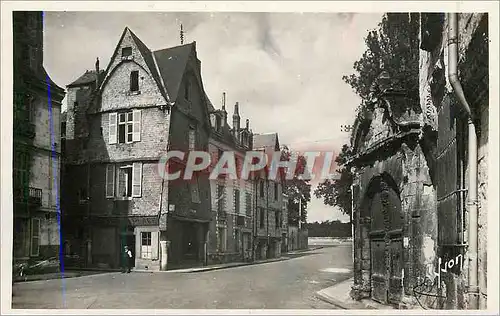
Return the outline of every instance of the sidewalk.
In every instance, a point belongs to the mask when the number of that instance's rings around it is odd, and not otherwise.
[[[222,269],[237,267],[244,266],[261,264],[281,261],[288,260],[292,258],[286,257],[281,257],[277,258],[270,259],[260,260],[252,262],[238,262],[230,263],[200,267],[181,269],[170,270],[164,271],[155,271],[138,269],[134,269],[133,272],[146,273],[187,273],[204,272]]]
[[[261,264],[282,261],[292,259],[290,256],[313,250],[322,249],[322,245],[310,248],[293,251],[286,253],[284,253],[282,257],[269,259],[259,260],[252,262],[237,262],[199,267],[180,269],[176,269],[164,271],[155,271],[138,269],[134,269],[133,272],[148,273],[155,273],[159,272],[164,273],[186,273],[203,272],[222,269],[244,266]]]
[[[46,280],[68,278],[72,278],[86,276],[99,274],[106,273],[106,271],[87,271],[79,270],[77,271],[74,270],[70,271],[66,271],[63,273],[59,272],[39,274],[26,275],[22,277],[18,276],[14,277],[14,283],[20,282],[41,281]]]
[[[353,300],[350,296],[351,287],[353,284],[353,278],[342,282],[335,285],[321,290],[316,292],[316,296],[320,299],[343,309],[381,309],[390,310],[395,309],[391,306],[383,305],[368,299],[357,301]]]

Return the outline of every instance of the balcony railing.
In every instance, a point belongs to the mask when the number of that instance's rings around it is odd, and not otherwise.
[[[34,205],[41,205],[42,201],[42,189],[31,187],[23,187],[19,188],[16,188],[14,194],[15,192],[15,198],[16,202],[27,203]]]

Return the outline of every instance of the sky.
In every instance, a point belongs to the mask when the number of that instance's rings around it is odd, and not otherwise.
[[[348,134],[341,131],[341,125],[353,123],[355,109],[361,100],[343,80],[341,76],[353,73],[353,63],[360,58],[365,49],[364,36],[380,22],[382,14],[372,13],[239,13],[219,12],[210,13],[170,12],[52,12],[45,13],[44,26],[44,66],[54,82],[63,87],[75,80],[88,69],[94,69],[95,61],[99,57],[101,69],[105,69],[126,25],[152,50],[180,45],[180,23],[184,30],[184,43],[196,41],[197,53],[202,65],[202,77],[205,89],[216,109],[221,107],[222,92],[226,92],[226,106],[228,117],[232,116],[234,103],[239,102],[241,121],[250,120],[250,127],[254,133],[278,132],[281,145],[287,145],[293,150],[304,151],[323,150],[338,153],[342,145],[348,142]],[[344,215],[336,208],[324,205],[322,201],[313,196],[308,208],[308,222],[331,220],[349,221],[349,217]]]

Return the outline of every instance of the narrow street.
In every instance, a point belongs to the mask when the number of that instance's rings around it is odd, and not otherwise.
[[[316,298],[314,292],[345,280],[351,277],[351,245],[347,244],[339,246],[323,248],[291,256],[290,260],[203,272],[185,273],[133,273],[129,274],[109,273],[62,280],[35,281],[15,284],[12,308],[38,308],[103,309],[123,308],[130,309],[145,309],[149,308],[162,309],[172,308],[177,309],[301,309],[331,309],[335,307]]]

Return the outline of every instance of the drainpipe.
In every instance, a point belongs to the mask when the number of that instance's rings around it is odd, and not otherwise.
[[[478,309],[479,296],[478,279],[478,262],[477,258],[478,238],[478,210],[477,187],[477,143],[476,130],[472,118],[472,113],[469,105],[466,99],[460,82],[458,76],[457,66],[458,62],[458,17],[457,13],[448,13],[448,76],[456,97],[467,115],[468,123],[468,167],[469,171],[468,184],[468,200],[467,204],[469,213],[468,238],[468,256],[469,260],[468,271],[468,283],[469,309]]]

